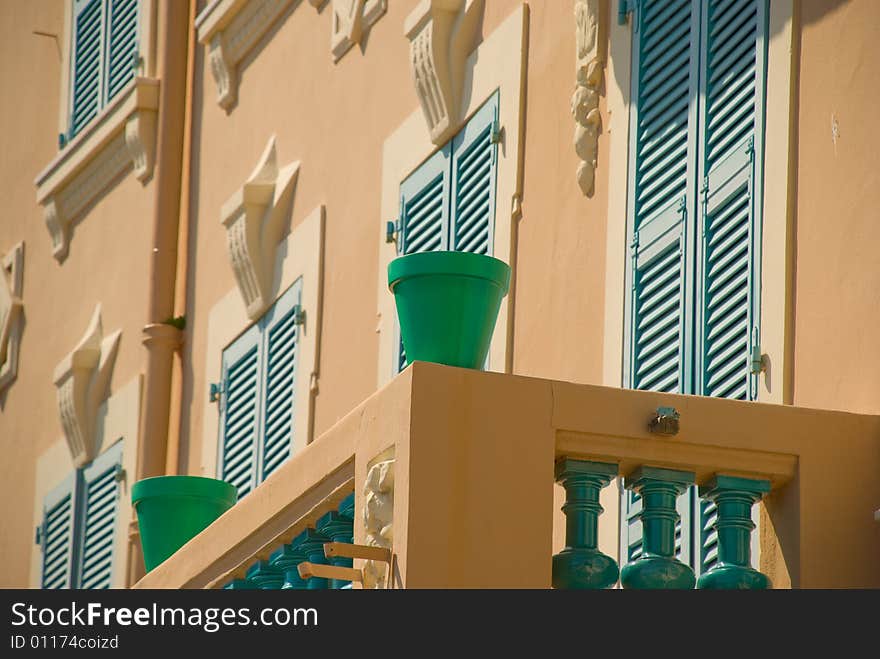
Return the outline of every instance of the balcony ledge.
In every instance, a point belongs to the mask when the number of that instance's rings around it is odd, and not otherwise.
[[[128,84],[128,88],[121,93],[38,174],[34,182],[37,188],[36,201],[43,206],[45,220],[52,239],[53,254],[57,260],[65,259],[69,249],[69,229],[72,222],[130,165],[139,181],[146,182],[152,174],[156,144],[156,126],[159,97],[159,80],[137,76]]]
[[[705,485],[718,473],[770,480],[773,489],[765,500],[766,526],[761,529],[762,557],[775,584],[797,587],[880,587],[880,540],[872,518],[840,511],[880,500],[880,417],[775,405],[585,385],[461,369],[416,362],[286,463],[249,495],[136,585],[145,588],[215,587],[243,574],[252,561],[263,558],[355,490],[354,543],[364,543],[367,533],[363,516],[369,469],[391,459],[394,465],[392,545],[395,587],[549,587],[555,528],[559,527],[558,501],[554,502],[554,461],[561,457],[617,463],[620,476],[644,465],[695,472],[696,485]],[[674,437],[652,434],[648,425],[658,407],[673,407],[680,413],[680,430]]]

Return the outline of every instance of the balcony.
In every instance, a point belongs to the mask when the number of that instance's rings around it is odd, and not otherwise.
[[[630,484],[661,482],[661,496],[652,497],[658,523],[644,523],[647,544],[667,549],[668,515],[662,510],[681,483],[693,481],[706,495],[725,487],[749,490],[748,505],[763,496],[760,531],[760,570],[779,588],[880,587],[880,529],[873,518],[880,499],[880,417],[810,409],[584,385],[415,363],[284,465],[254,491],[135,585],[140,588],[215,588],[237,585],[279,587],[278,560],[292,544],[319,533],[329,518],[344,512],[353,492],[353,543],[391,548],[391,562],[353,560],[368,587],[550,588],[553,559],[566,543],[565,490],[559,483],[567,474],[599,469],[598,483],[579,491],[567,483],[569,502],[600,501],[610,513],[619,497],[615,486],[600,487],[618,473]],[[569,507],[568,542],[598,541],[599,550],[617,557],[618,516],[582,505]],[[675,408],[679,415],[677,434],[653,433],[650,426],[658,408]],[[739,540],[748,539],[747,505],[742,505],[730,520]],[[260,581],[260,571],[275,565],[274,578]]]

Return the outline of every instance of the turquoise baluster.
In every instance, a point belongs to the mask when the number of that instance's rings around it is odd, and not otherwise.
[[[701,589],[771,589],[771,582],[767,576],[751,567],[751,533],[755,527],[751,517],[752,506],[770,491],[770,481],[717,475],[709,483],[699,488],[700,497],[716,503],[717,517],[714,527],[718,535],[718,562],[699,578],[697,587]]]
[[[624,566],[621,571],[621,585],[628,589],[693,589],[696,582],[693,569],[675,558],[675,527],[680,517],[676,510],[676,500],[694,481],[695,473],[644,466],[625,479],[625,487],[638,493],[642,497],[643,508],[640,515],[643,529],[643,553],[638,559]]]
[[[614,585],[618,579],[619,571],[616,561],[598,550],[598,517],[604,510],[599,501],[600,492],[619,472],[616,464],[569,459],[558,460],[555,466],[555,480],[563,484],[566,494],[566,501],[562,508],[566,518],[566,547],[552,558],[552,586],[557,589],[603,589]]]
[[[246,575],[246,579],[258,589],[272,590],[281,588],[284,582],[284,575],[280,570],[272,566],[268,561],[263,560],[259,560],[248,569]]]
[[[328,537],[331,541],[351,544],[353,540],[353,518],[337,511],[330,511],[317,520],[316,527],[319,532]],[[336,566],[353,567],[353,559],[338,556],[330,559],[330,563]],[[329,583],[330,589],[339,589],[352,583],[347,580],[332,579]]]

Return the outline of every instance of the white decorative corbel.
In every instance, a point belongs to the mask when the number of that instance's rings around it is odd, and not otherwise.
[[[294,0],[217,0],[207,3],[194,21],[198,41],[207,46],[212,75],[217,86],[217,102],[227,111],[231,109],[237,98],[239,64],[290,5]]]
[[[576,0],[574,12],[576,31],[576,57],[577,71],[576,86],[571,102],[571,111],[576,123],[574,137],[575,150],[580,160],[577,171],[578,184],[585,195],[590,196],[594,193],[595,170],[597,165],[598,137],[601,126],[601,119],[598,106],[599,92],[603,77],[603,63],[599,54],[599,0]]]
[[[236,62],[232,61],[228,53],[228,49],[225,45],[223,32],[214,35],[210,42],[208,52],[212,75],[217,86],[217,101],[220,106],[227,110],[233,105],[237,98],[237,73]]]
[[[125,130],[125,143],[132,162],[135,175],[139,181],[144,182],[152,175],[155,154],[157,119],[157,112],[146,110],[136,112],[126,121]]]
[[[104,338],[101,317],[101,305],[98,304],[85,334],[74,350],[57,365],[54,376],[60,420],[74,464],[78,467],[90,462],[97,454],[96,437],[96,419],[99,406],[106,397],[121,335],[121,329]]]
[[[476,45],[478,21],[484,0],[422,0],[409,15],[405,24],[405,33],[411,44],[410,48],[411,68],[417,94],[434,144],[443,144],[457,127],[460,119],[464,80],[464,69],[467,58]]]
[[[22,290],[24,243],[20,242],[3,257],[0,269],[0,392],[15,379],[17,373],[18,355],[21,336],[23,303],[21,298]]]
[[[272,136],[256,168],[241,188],[223,206],[221,212],[222,223],[227,231],[227,243],[231,264],[249,316],[252,320],[260,316],[272,298],[271,291],[274,269],[276,249],[281,239],[291,195],[298,175],[300,162],[294,162],[278,170],[275,136]]]
[[[377,21],[387,11],[387,0],[332,0],[332,14],[331,49],[335,61],[339,60],[344,54],[356,44],[360,43],[365,33],[371,25]]]

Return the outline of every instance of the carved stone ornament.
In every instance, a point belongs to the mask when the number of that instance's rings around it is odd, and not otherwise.
[[[238,84],[238,70],[240,63],[290,5],[294,4],[294,0],[217,0],[207,4],[195,21],[198,41],[207,46],[207,53],[213,78],[217,86],[217,103],[229,112],[237,100]],[[331,50],[336,61],[362,39],[366,30],[387,11],[387,0],[332,0],[331,35]],[[328,0],[309,0],[310,5],[320,12]]]
[[[22,289],[24,245],[21,241],[0,261],[0,393],[15,379],[17,373],[18,357],[22,328],[22,317],[23,305],[21,297]]]
[[[365,503],[363,511],[366,536],[366,544],[390,549],[392,547],[393,533],[394,466],[394,459],[376,463],[369,469],[364,487]],[[367,560],[364,565],[363,573],[364,577],[363,586],[371,589],[382,588],[387,580],[388,565],[384,562]]]
[[[121,329],[104,338],[101,317],[101,305],[98,304],[84,336],[70,354],[63,359],[55,369],[54,382],[57,389],[57,401],[62,428],[75,466],[79,467],[91,461],[97,453],[97,442],[96,421],[98,409],[108,394],[108,387],[119,345]]]
[[[37,200],[44,208],[44,219],[51,236],[53,255],[60,261],[68,254],[70,225],[119,175],[130,167],[140,182],[146,182],[152,174],[155,154],[159,87],[159,81],[148,78],[135,78],[129,91],[117,98],[58,154],[58,156],[36,177]]]
[[[300,165],[298,161],[279,169],[277,162],[276,139],[272,136],[254,171],[240,189],[224,205],[221,211],[222,223],[227,231],[227,245],[231,263],[249,318],[255,319],[259,317],[273,298],[271,292],[274,270],[276,249],[281,239]]]
[[[601,119],[598,106],[600,88],[603,78],[603,64],[599,55],[599,0],[576,0],[574,11],[576,31],[576,46],[577,70],[576,87],[571,100],[571,111],[576,123],[574,135],[574,147],[580,161],[577,170],[577,179],[582,192],[587,196],[593,196],[595,171],[597,165],[598,137],[601,127]]]
[[[360,43],[368,28],[379,19],[387,11],[387,0],[332,0],[331,50],[335,61],[339,60],[344,54],[356,44]]]
[[[461,119],[465,64],[476,44],[478,21],[484,0],[422,0],[405,21],[405,33],[410,42],[411,69],[417,94],[434,144],[443,144],[457,127]]]

